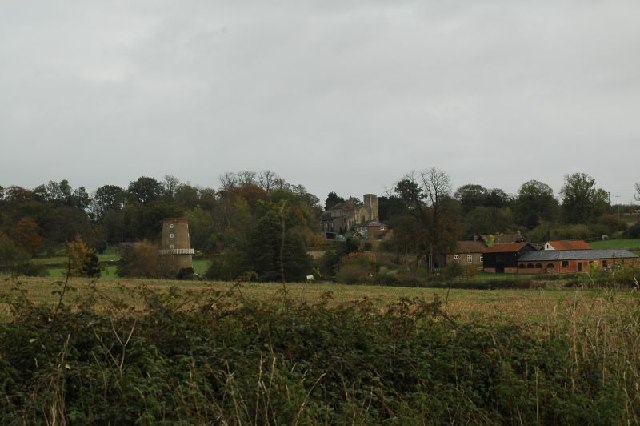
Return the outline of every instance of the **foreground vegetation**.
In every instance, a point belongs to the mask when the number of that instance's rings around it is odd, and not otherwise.
[[[0,328],[0,384],[4,397],[0,401],[0,415],[4,423],[51,424],[123,423],[158,424],[241,424],[390,423],[394,424],[489,423],[615,424],[640,422],[639,359],[640,349],[640,300],[636,291],[474,291],[352,286],[280,285],[143,281],[72,280],[67,283],[47,279],[7,280],[2,281],[4,320]]]

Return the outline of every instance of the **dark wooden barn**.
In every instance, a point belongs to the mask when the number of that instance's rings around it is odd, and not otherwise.
[[[500,273],[518,273],[518,258],[526,252],[536,251],[536,248],[530,244],[525,242],[521,242],[519,243],[512,243],[496,244],[492,247],[489,247],[484,250],[483,257],[483,269],[485,272]]]

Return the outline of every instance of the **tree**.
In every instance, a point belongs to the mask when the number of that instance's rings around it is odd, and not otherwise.
[[[390,196],[382,196],[378,198],[379,221],[383,222],[387,222],[403,214],[407,212],[407,206],[401,198],[393,194],[388,195]]]
[[[552,188],[546,184],[533,179],[521,185],[513,204],[515,219],[518,224],[524,225],[527,229],[532,229],[536,227],[543,221],[551,222],[556,220],[558,211],[558,202],[554,195]]]
[[[30,257],[28,253],[16,245],[8,236],[1,232],[0,233],[0,271],[7,271],[13,273],[17,273],[24,268],[24,265],[28,264]]]
[[[16,245],[32,255],[36,255],[43,248],[43,237],[40,235],[38,223],[33,219],[29,217],[25,217],[20,219],[15,226],[14,233],[14,240]]]
[[[424,195],[415,177],[414,173],[411,173],[397,183],[394,189],[396,193],[409,209],[415,210],[421,208]]]
[[[94,194],[91,205],[91,210],[95,220],[100,221],[109,211],[121,211],[124,205],[126,198],[126,191],[121,187],[114,185],[105,185],[98,188]]]
[[[337,193],[333,191],[330,191],[325,201],[325,210],[329,210],[339,203],[344,203],[345,199],[337,195]]]
[[[175,190],[173,198],[174,202],[179,206],[185,209],[192,209],[200,204],[200,192],[197,188],[187,184],[180,184]]]
[[[389,244],[399,257],[411,254],[415,254],[416,268],[420,259],[424,254],[424,237],[415,230],[421,229],[421,225],[414,214],[406,213],[401,215],[394,217],[390,224],[393,229],[392,237]]]
[[[286,228],[286,223],[282,218],[283,211],[279,214],[273,211],[268,211],[259,221],[249,237],[249,245],[246,259],[247,269],[256,273],[259,280],[266,281],[302,281],[312,268],[310,259],[306,253],[306,248],[302,237]]]
[[[465,214],[477,207],[485,206],[485,202],[489,191],[483,186],[476,184],[466,184],[457,189],[454,194],[454,198],[460,202],[462,206],[463,212]]]
[[[467,184],[458,188],[454,194],[454,198],[461,203],[464,215],[477,207],[489,207],[500,208],[507,207],[510,203],[510,197],[502,190],[498,188],[489,189],[477,184]]]
[[[501,208],[509,206],[510,202],[510,196],[502,190],[498,188],[494,188],[489,190],[485,200],[484,206],[489,207]]]
[[[429,271],[433,270],[433,258],[435,254],[448,252],[455,246],[459,233],[458,224],[458,215],[455,202],[451,197],[451,187],[449,177],[445,172],[435,168],[431,168],[417,173],[410,173],[396,185],[396,191],[407,205],[410,213],[416,219],[417,228],[415,232],[417,237],[422,240],[422,247],[428,258]]]
[[[563,197],[562,204],[562,210],[563,218],[566,223],[586,223],[594,219],[608,207],[608,193],[601,189],[596,189],[595,184],[595,179],[588,175],[583,173],[575,173],[570,175],[565,176],[565,183],[561,191]]]
[[[79,187],[74,190],[66,179],[59,182],[49,181],[49,183],[45,185],[40,185],[33,189],[34,196],[39,200],[54,206],[69,206],[84,210],[88,208],[91,200],[85,188],[83,187]]]
[[[263,189],[268,193],[274,190],[279,189],[283,189],[285,185],[285,181],[276,173],[270,170],[264,170],[258,174],[257,178],[259,186]]]
[[[66,245],[68,260],[68,272],[71,276],[88,277],[99,277],[101,272],[99,266],[98,258],[95,249],[89,247],[79,235],[75,240]]]
[[[127,237],[131,240],[137,240],[146,239],[155,240],[159,235],[161,231],[161,223],[164,218],[183,217],[183,210],[173,204],[161,201],[157,201],[149,204],[127,204],[123,210],[123,222],[128,233]]]
[[[136,203],[143,204],[148,204],[161,198],[164,192],[162,184],[155,179],[143,176],[130,183],[127,190],[129,200]]]
[[[87,192],[85,187],[79,187],[74,190],[69,203],[67,204],[84,211],[87,210],[91,202],[91,198]]]
[[[237,181],[240,186],[245,186],[249,185],[254,186],[259,186],[257,179],[257,173],[254,171],[245,170],[247,171],[241,171],[236,174],[237,178]]]
[[[172,200],[175,195],[177,189],[180,185],[179,179],[172,175],[165,175],[163,182],[161,183],[163,191],[165,197]]]
[[[159,247],[146,240],[140,242],[123,248],[122,254],[117,267],[117,274],[122,277],[157,278],[163,278],[175,276],[175,269],[169,261],[167,261],[166,256],[159,256]]]
[[[189,227],[191,246],[197,250],[208,252],[212,251],[213,245],[212,237],[215,235],[215,224],[211,212],[205,210],[199,207],[197,207],[185,214],[189,224]]]
[[[469,236],[476,234],[489,234],[502,233],[508,231],[513,225],[512,213],[510,208],[500,208],[479,206],[475,208],[466,215],[464,222],[466,235]]]

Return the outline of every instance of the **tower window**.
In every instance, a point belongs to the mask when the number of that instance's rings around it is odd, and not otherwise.
[[[174,234],[172,232],[170,235],[169,233],[169,238],[172,239],[174,238]]]

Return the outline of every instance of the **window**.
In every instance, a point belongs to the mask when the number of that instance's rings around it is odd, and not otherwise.
[[[563,260],[562,262],[562,266],[563,268],[567,268],[569,266],[569,262],[567,260]]]
[[[473,256],[471,255],[467,255],[467,263],[472,263],[473,261]]]
[[[608,265],[607,262],[607,260],[602,260],[602,268],[606,269]]]
[[[459,255],[458,254],[454,254],[453,258],[454,260],[458,260],[459,259]]]
[[[520,268],[524,268],[527,266],[523,263],[519,263],[518,267]]]
[[[554,269],[555,266],[554,263],[548,263],[547,266],[548,269]]]
[[[540,263],[536,263],[535,267],[538,268],[542,268],[542,264]]]
[[[174,228],[174,224],[172,222],[170,225],[169,223],[169,228],[172,229]]]
[[[174,249],[174,245],[172,243],[169,247],[170,249]]]
[[[534,268],[534,264],[532,263],[528,263],[527,266],[527,268]]]
[[[174,234],[172,232],[170,235],[169,233],[169,238],[172,239],[174,238]]]

